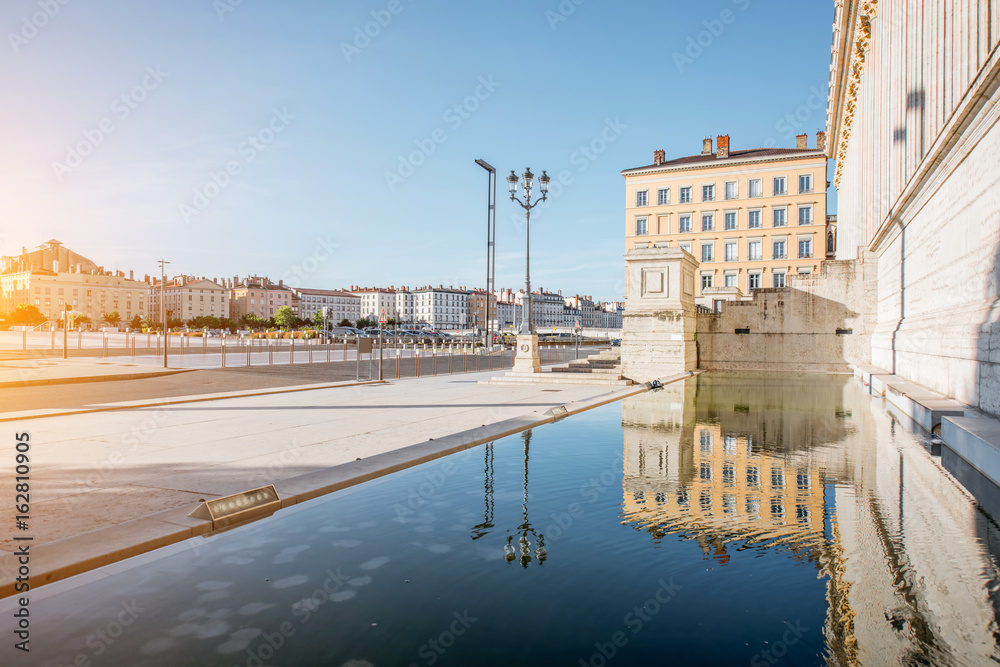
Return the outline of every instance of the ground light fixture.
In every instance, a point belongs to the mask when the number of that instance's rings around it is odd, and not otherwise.
[[[213,530],[217,530],[267,516],[279,509],[282,505],[273,484],[262,487],[207,501],[198,506],[189,516],[195,518],[211,521]]]

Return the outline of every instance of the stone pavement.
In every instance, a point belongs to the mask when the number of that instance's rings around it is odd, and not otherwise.
[[[16,432],[30,434],[30,523],[24,535],[32,536],[32,582],[36,586],[207,532],[206,522],[186,517],[202,501],[274,483],[285,506],[450,453],[639,392],[646,387],[614,388],[582,385],[492,386],[477,383],[500,371],[372,383],[292,387],[196,397],[139,400],[80,413],[73,411],[42,417],[13,413],[4,414],[6,433],[0,446],[6,481],[12,482]],[[15,574],[13,528],[0,534],[0,597],[11,594]],[[0,485],[0,506],[14,510],[14,484]],[[3,521],[12,526],[13,514]]]

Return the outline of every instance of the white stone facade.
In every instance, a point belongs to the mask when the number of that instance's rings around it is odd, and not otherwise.
[[[299,318],[312,320],[318,312],[323,312],[324,308],[328,309],[328,321],[334,326],[346,319],[354,325],[361,316],[361,297],[344,291],[301,288],[295,290],[300,300]]]
[[[1000,352],[1000,311],[994,307],[1000,296],[1000,100],[1000,3],[996,0],[956,0],[931,12],[930,3],[844,0],[836,5],[828,128],[830,156],[837,160],[835,183],[838,189],[837,257],[854,258],[859,247],[870,249],[877,257],[877,320],[872,339],[872,364],[1000,416]]]

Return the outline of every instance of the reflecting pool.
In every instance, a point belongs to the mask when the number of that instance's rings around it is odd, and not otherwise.
[[[930,446],[848,376],[706,374],[364,484],[206,539],[199,538],[33,592],[31,660],[2,645],[3,664],[43,665],[572,665],[980,665],[997,661],[997,527],[941,465]]]

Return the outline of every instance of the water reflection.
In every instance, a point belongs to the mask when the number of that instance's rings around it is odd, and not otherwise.
[[[671,535],[696,541],[705,557],[727,567],[733,551],[787,549],[801,562],[811,564],[827,582],[826,657],[829,664],[984,664],[1000,657],[995,640],[997,573],[995,559],[979,538],[987,519],[914,436],[898,428],[848,376],[750,376],[709,374],[624,400],[622,408],[624,439],[623,513],[625,521],[659,541]]]
[[[518,562],[524,569],[532,562],[542,565],[547,558],[544,534],[536,531],[529,518],[528,501],[528,481],[530,450],[532,431],[529,429],[521,434],[523,446],[523,472],[520,523],[512,533],[509,529],[503,549],[503,557],[506,562]],[[493,522],[494,508],[494,484],[495,472],[493,458],[493,443],[486,446],[484,477],[484,521],[472,528],[471,540],[477,540],[488,534],[496,526]]]

